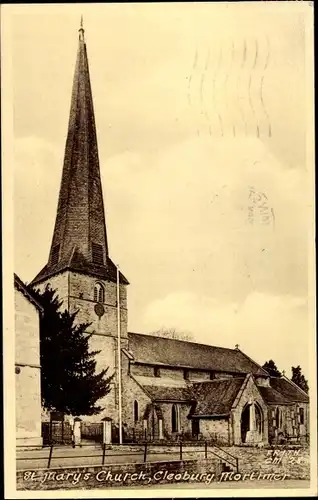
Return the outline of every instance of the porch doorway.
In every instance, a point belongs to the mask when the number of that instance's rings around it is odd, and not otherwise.
[[[245,443],[246,441],[247,432],[250,430],[250,405],[246,405],[242,412],[241,417],[241,439],[242,443]]]
[[[241,415],[241,442],[246,443],[248,433],[251,431],[248,440],[252,440],[254,442],[261,442],[263,438],[264,428],[264,420],[262,411],[258,404],[254,402],[253,407],[249,402],[244,408]]]

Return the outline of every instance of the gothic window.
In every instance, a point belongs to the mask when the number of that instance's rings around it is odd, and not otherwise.
[[[185,369],[184,372],[184,378],[185,380],[189,380],[189,370]]]
[[[179,430],[179,409],[177,405],[173,404],[171,412],[171,420],[172,432],[178,432]]]
[[[59,257],[60,245],[58,244],[59,245],[55,245],[53,248],[51,256],[51,265],[56,265],[58,263]]]
[[[93,243],[92,244],[92,257],[93,263],[101,265],[105,264],[104,263],[103,246],[99,244]]]
[[[139,418],[139,408],[138,401],[135,400],[134,403],[134,421],[137,422]]]
[[[299,410],[299,418],[300,424],[304,424],[304,410],[305,409],[301,408]]]
[[[210,372],[210,380],[214,380],[215,378],[215,373],[214,372]]]
[[[95,302],[104,303],[105,297],[104,291],[104,287],[99,283],[96,283],[94,287],[94,300]]]
[[[279,428],[281,423],[280,411],[278,407],[276,409],[275,421],[276,419],[276,427]]]
[[[156,377],[160,377],[160,368],[158,367],[154,367],[154,376]]]

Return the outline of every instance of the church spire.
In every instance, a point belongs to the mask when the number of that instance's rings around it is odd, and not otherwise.
[[[86,45],[84,37],[83,19],[81,16],[77,57],[74,76],[68,129],[56,220],[48,263],[32,282],[39,282],[66,269],[87,273],[105,279],[116,281],[116,268],[109,257],[99,161],[94,112]],[[121,281],[128,283],[122,274]]]

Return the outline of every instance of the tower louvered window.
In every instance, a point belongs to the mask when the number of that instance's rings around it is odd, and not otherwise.
[[[51,258],[51,265],[56,265],[58,263],[59,259],[60,244],[53,246],[53,248]]]
[[[92,257],[93,263],[97,264],[102,265],[104,264],[104,260],[103,249],[102,245],[94,243],[92,243]]]

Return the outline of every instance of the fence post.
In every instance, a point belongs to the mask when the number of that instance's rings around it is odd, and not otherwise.
[[[106,444],[107,443],[103,443],[103,452],[102,461],[102,465],[104,465],[105,460]]]
[[[208,449],[207,441],[205,441],[205,459],[207,459],[207,455]]]
[[[180,460],[182,460],[182,442],[180,439]]]
[[[144,455],[144,462],[146,462],[147,456],[147,442],[145,442]]]
[[[103,431],[102,440],[104,444],[111,445],[112,443],[112,419],[108,417],[106,417],[102,419],[102,423]]]
[[[51,468],[50,467],[52,457],[53,449],[53,444],[51,444],[50,449],[48,463],[47,468]]]
[[[74,440],[75,446],[77,445],[81,446],[81,419],[78,417],[77,416],[74,420],[74,428],[73,432],[74,436]]]

